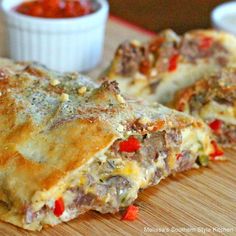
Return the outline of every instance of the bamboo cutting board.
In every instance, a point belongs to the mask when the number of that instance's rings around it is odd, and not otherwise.
[[[34,233],[28,232],[6,223],[0,222],[0,236],[42,235],[47,236],[51,235],[55,236],[100,235],[191,235],[203,235],[204,230],[206,235],[236,235],[236,152],[227,151],[228,160],[223,162],[212,163],[209,167],[190,171],[170,177],[162,181],[158,186],[152,187],[142,192],[136,203],[140,205],[140,212],[138,218],[135,222],[125,222],[120,220],[120,215],[104,215],[94,212],[90,212],[68,223],[62,224],[53,228],[48,228],[39,233]],[[108,65],[113,55],[115,49],[120,42],[130,38],[146,39],[150,37],[152,33],[148,33],[118,21],[113,18],[109,19],[107,30],[104,59],[99,67],[88,74],[94,78]],[[0,55],[5,57],[6,53],[4,44],[5,38],[0,36]],[[0,24],[0,34],[4,36],[4,29]]]

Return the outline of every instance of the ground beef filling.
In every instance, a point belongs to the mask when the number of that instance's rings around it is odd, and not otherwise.
[[[131,43],[127,42],[126,42],[121,45],[120,46],[117,51],[117,56],[121,58],[122,59],[118,62],[120,63],[116,65],[116,73],[120,74],[124,76],[132,76],[137,72],[138,72],[140,68],[140,64],[148,59],[148,53],[147,46],[145,45],[141,46],[137,46]]]
[[[182,56],[191,63],[196,63],[197,60],[207,58],[211,59],[215,59],[218,64],[222,66],[226,65],[228,61],[227,56],[228,56],[228,52],[226,49],[220,42],[216,41],[212,41],[212,43],[207,47],[203,47],[201,46],[202,42],[204,39],[203,37],[193,37],[195,38],[188,37],[184,37],[180,45],[179,51]]]

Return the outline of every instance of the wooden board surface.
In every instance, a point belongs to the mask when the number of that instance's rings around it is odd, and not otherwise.
[[[163,235],[157,232],[165,232],[165,235],[203,235],[204,230],[206,235],[236,235],[236,156],[235,152],[227,151],[228,161],[215,163],[211,163],[210,167],[190,171],[170,177],[162,181],[158,186],[152,187],[142,192],[137,202],[140,206],[140,211],[138,219],[134,222],[125,222],[120,220],[120,215],[104,215],[94,212],[90,212],[70,222],[59,225],[53,228],[46,229],[39,233],[33,233],[25,231],[9,224],[0,222],[0,236],[41,235],[46,236],[53,235],[57,236],[62,235],[66,236],[89,235]],[[131,38],[147,39],[151,36],[146,33],[132,29],[116,21],[109,21],[107,31],[104,58],[100,66],[88,74],[94,78],[108,65],[116,47],[121,41]],[[4,44],[5,40],[3,36],[4,29],[0,24],[0,56],[7,56]]]

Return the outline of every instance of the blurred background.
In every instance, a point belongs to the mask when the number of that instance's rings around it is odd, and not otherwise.
[[[217,6],[226,2],[232,2],[232,0],[107,0],[110,5],[110,11],[111,15],[127,21],[150,31],[157,32],[167,28],[171,28],[179,34],[181,34],[193,29],[206,28],[211,28],[211,12]],[[54,42],[60,43],[61,33],[55,42],[54,34],[50,33],[51,29],[54,33],[55,27],[51,27],[49,31],[45,31],[46,33],[41,34],[42,31],[36,27],[41,27],[41,24],[33,26],[35,31],[28,31],[28,24],[23,23],[17,22],[17,28],[13,18],[9,16],[5,20],[8,24],[6,29],[4,22],[3,15],[0,11],[0,56],[7,56],[19,60],[30,60],[39,61],[43,64],[50,66],[48,60],[55,57],[56,61],[51,68],[61,71],[62,69],[53,66],[57,64],[58,58],[54,56],[58,51],[59,47]],[[114,54],[114,52],[120,43],[126,40],[133,39],[144,41],[148,40],[152,34],[134,27],[130,27],[115,17],[111,17],[107,24],[107,30],[105,40],[105,50],[102,64],[100,64],[100,72],[107,67]],[[88,69],[79,69],[79,64],[85,65],[84,61],[92,62],[92,60],[81,59],[80,55],[90,55],[90,53],[81,53],[81,50],[87,50],[101,56],[101,52],[103,43],[105,21],[101,21],[100,30],[100,39],[97,41],[97,36],[96,27],[89,27],[88,32],[95,30],[94,37],[89,36],[88,38],[97,42],[89,44],[83,30],[78,32],[79,36],[73,34],[74,40],[67,36],[72,34],[63,31],[65,39],[69,38],[76,49],[79,44],[80,48],[79,53],[75,53],[80,59],[76,60],[72,59],[74,63],[68,63],[69,60],[64,61],[65,56],[60,60],[63,61],[62,66],[66,65],[70,66],[75,64],[75,70],[85,71]],[[232,4],[219,8],[215,17],[215,24],[216,28],[231,32],[236,34],[236,0],[234,0]],[[35,49],[32,49],[32,44],[37,49],[47,41],[52,38],[54,47],[49,48],[56,51],[50,54],[47,50],[45,56],[36,57]],[[68,58],[67,44],[62,39],[62,44],[65,48],[66,58]],[[29,57],[15,55],[20,51],[28,53]],[[84,29],[84,22],[77,21],[78,27],[82,24],[81,29]],[[10,41],[8,38],[7,30],[12,35]],[[88,49],[83,46],[84,41],[88,45]],[[12,1],[6,0],[0,0],[0,3]],[[101,59],[92,55],[93,60]],[[89,49],[96,46],[100,50]],[[9,54],[8,46],[10,46],[12,54]],[[12,3],[20,2],[24,0],[15,0]],[[103,11],[103,17],[106,18],[106,11]],[[91,74],[92,77],[96,77],[98,74]],[[25,41],[25,35],[30,37]],[[40,49],[37,55],[41,55],[41,49]],[[61,28],[59,24],[58,29],[60,33]],[[36,37],[40,43],[35,42]],[[73,69],[64,69],[63,70],[68,71]],[[95,19],[94,23],[96,26],[97,22]],[[69,24],[67,28],[70,32]],[[46,38],[42,41],[42,36]],[[47,27],[45,21],[44,20],[45,27]],[[70,51],[76,52],[74,49]],[[43,1],[48,3],[48,0]],[[47,56],[52,54],[52,57]],[[42,57],[46,60],[41,60]],[[95,70],[96,73],[101,73]],[[27,47],[31,48],[26,50]]]
[[[226,0],[109,0],[111,13],[112,14],[120,17],[138,25],[153,31],[159,31],[163,29],[170,28],[174,30],[179,33],[183,33],[194,28],[207,28],[211,27],[210,18],[210,14],[213,8],[221,3],[230,2]]]

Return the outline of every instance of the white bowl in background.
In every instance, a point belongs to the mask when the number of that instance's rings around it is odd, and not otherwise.
[[[236,1],[234,1],[230,2],[224,3],[216,7],[212,12],[211,16],[212,26],[217,29],[229,32],[235,34],[236,34]]]
[[[87,71],[95,67],[100,61],[102,56],[103,50],[106,22],[108,15],[109,6],[106,0],[96,0],[97,8],[95,12],[88,15],[74,18],[58,19],[50,19],[27,16],[16,12],[12,9],[20,4],[23,0],[2,0],[1,7],[4,14],[7,26],[9,39],[9,55],[13,60],[34,61],[40,62],[50,68],[61,72],[80,71]]]

